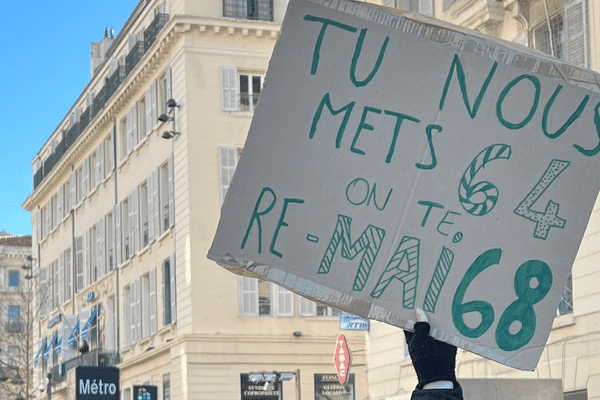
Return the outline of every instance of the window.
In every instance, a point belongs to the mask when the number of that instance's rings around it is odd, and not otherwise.
[[[145,96],[145,131],[141,132],[140,136],[142,137],[151,134],[155,126],[158,122],[157,94],[157,82],[153,81],[151,85],[146,89]]]
[[[60,285],[59,287],[60,279],[59,260],[54,260],[52,263],[52,270],[53,274],[52,285],[52,309],[59,307],[60,303]]]
[[[148,200],[149,198],[148,191],[148,185],[145,181],[140,187],[140,220],[141,232],[142,248],[146,247],[150,243],[149,230]]]
[[[20,320],[20,306],[16,305],[10,305],[8,308],[8,312],[9,322],[19,322]]]
[[[9,282],[9,287],[18,288],[20,283],[19,280],[19,271],[17,270],[15,271],[10,271],[8,272]]]
[[[259,74],[239,73],[236,67],[230,66],[221,66],[221,73],[222,95],[222,109],[225,111],[238,111],[253,112],[257,104],[263,83],[263,76]]]
[[[119,127],[119,140],[120,144],[119,151],[119,159],[122,160],[126,158],[129,153],[128,148],[127,123],[127,116],[121,120]]]
[[[131,285],[124,288],[123,298],[124,320],[123,328],[124,334],[124,338],[125,346],[129,346],[131,344],[132,332],[131,328],[132,324],[131,319],[132,318],[131,313]]]
[[[89,171],[90,171],[89,176],[89,180],[90,190],[92,190],[96,187],[99,182],[97,179],[99,176],[97,170],[97,156],[96,152],[95,152],[90,155],[89,160],[89,164],[90,166]]]
[[[129,221],[129,202],[126,198],[121,205],[122,215],[121,224],[122,228],[123,246],[123,250],[124,260],[129,259],[130,255],[130,241],[129,234],[130,236]]]
[[[63,218],[66,217],[71,209],[70,198],[71,198],[70,193],[70,187],[71,179],[67,180],[63,186],[62,190],[63,200],[63,208],[62,215],[63,213]]]
[[[93,283],[97,281],[98,275],[98,265],[97,252],[98,248],[97,243],[97,227],[95,224],[88,232],[87,241],[88,239],[90,245],[86,244],[86,251],[90,251],[86,258],[89,262],[87,263],[88,269],[87,273],[88,281],[88,285]]]
[[[52,225],[51,230],[53,230],[58,224],[58,222],[62,219],[62,215],[60,219],[59,220],[58,209],[58,194],[55,194],[52,198],[52,203],[51,201],[52,207]]]
[[[269,282],[254,278],[244,277],[240,277],[241,295],[241,311],[243,316],[268,316],[273,315],[274,307],[273,285]],[[280,309],[276,310],[278,315],[293,315],[293,304],[291,298],[289,300],[289,307],[283,304],[281,308],[282,312],[287,312],[290,314],[279,314]],[[288,294],[282,293],[283,299]],[[291,292],[289,292],[291,297]]]
[[[112,134],[109,134],[107,138],[105,139],[104,144],[104,167],[105,177],[107,177],[112,171],[114,167],[113,158],[113,145]]]
[[[249,75],[239,74],[239,90],[240,98],[239,96],[240,111],[247,111],[251,112],[255,109],[262,86],[262,82],[263,78],[261,76],[253,75]]]
[[[170,380],[170,374],[168,373],[163,375],[163,400],[171,400]]]
[[[587,20],[587,8],[583,0],[575,0],[564,5],[564,9],[550,18],[549,25],[546,20],[533,29],[534,48],[559,58],[567,61],[573,65],[586,68],[589,63],[589,42]]]
[[[63,302],[69,300],[71,296],[71,278],[72,274],[71,263],[71,248],[66,249],[61,255],[61,260],[60,258],[61,263],[62,277],[63,286],[62,287],[63,291],[62,296]]]
[[[563,294],[559,303],[557,310],[557,316],[561,316],[567,314],[573,313],[573,304],[572,281],[572,275],[569,275],[568,279],[567,284],[564,289]]]
[[[233,147],[220,147],[219,150],[220,177],[221,189],[221,204],[224,202],[226,194],[230,185],[233,176],[241,153],[240,149]]]
[[[76,171],[76,198],[75,203],[78,204],[83,200],[83,191],[82,187],[83,175],[83,166],[80,166]]]
[[[301,297],[300,302],[300,312],[302,316],[330,317],[339,315],[339,311],[318,303],[312,301],[305,298]]]
[[[534,45],[535,49],[554,56],[554,57],[565,60],[563,48],[564,28],[562,12],[550,19],[550,27],[552,34],[549,34],[549,29],[548,22],[544,21],[541,25],[534,29]]]
[[[158,106],[157,115],[159,116],[168,112],[166,104],[168,99],[167,96],[167,72],[158,80],[157,93],[157,108]]]
[[[106,217],[106,238],[107,260],[107,265],[108,271],[112,271],[115,267],[115,257],[113,231],[114,228],[113,223],[113,213],[109,213]]]
[[[76,273],[75,292],[81,292],[84,288],[84,249],[83,236],[75,237],[76,250],[76,254],[75,263]]]
[[[173,253],[169,258],[164,260],[162,266],[162,279],[163,307],[163,325],[168,325],[174,323],[176,320],[176,285],[175,262],[175,257]]]
[[[146,99],[147,98],[143,97],[137,102],[138,108],[137,112],[138,120],[138,131],[139,135],[138,137],[138,141],[142,141],[141,140],[146,133],[147,132],[146,125]]]
[[[273,285],[277,298],[276,305],[277,303],[276,312],[277,316],[293,316],[294,312],[293,293],[286,289],[277,285]]]
[[[164,232],[174,225],[174,203],[173,168],[173,156],[171,155],[168,161],[160,167],[160,186],[159,190],[160,194],[160,201],[161,209],[160,218],[161,232]]]
[[[8,346],[8,352],[9,364],[10,362],[13,366],[14,365],[19,361],[20,353],[20,348],[16,346]]]
[[[88,330],[88,342],[90,350],[99,349],[99,342],[98,319],[100,310],[100,306],[98,304],[95,315],[93,318]]]
[[[141,309],[142,315],[141,314],[142,322],[142,337],[146,337],[155,334],[157,329],[156,320],[156,270],[154,269],[142,277],[142,305]]]
[[[107,300],[107,325],[106,323],[107,330],[105,350],[116,350],[116,329],[117,323],[116,318],[115,297],[110,296]]]
[[[415,12],[423,14],[430,16],[433,16],[433,5],[432,0],[383,0],[383,6],[395,8],[411,12]],[[443,0],[443,4],[444,10],[445,10],[456,0]]]
[[[224,0],[223,7],[224,17],[257,20],[273,21],[273,0]]]

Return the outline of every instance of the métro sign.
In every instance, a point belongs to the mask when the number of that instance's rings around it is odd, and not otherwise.
[[[158,400],[157,393],[157,386],[146,385],[138,386],[133,385],[133,400]]]
[[[119,379],[119,369],[111,367],[76,367],[76,386],[75,390],[76,396],[76,400],[119,400],[120,396]]]

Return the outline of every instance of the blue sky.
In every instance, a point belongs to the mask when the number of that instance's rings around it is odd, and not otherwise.
[[[3,80],[0,86],[0,108],[4,113],[4,131],[1,136],[0,155],[2,162],[0,181],[0,229],[15,234],[31,234],[30,214],[20,207],[32,190],[33,175],[31,161],[64,117],[90,79],[90,43],[103,39],[104,27],[113,27],[116,36],[137,4],[139,0],[62,1],[34,0],[26,3],[6,2],[3,22],[1,71]]]

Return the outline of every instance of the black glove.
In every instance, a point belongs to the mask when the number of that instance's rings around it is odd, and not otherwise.
[[[418,379],[417,390],[422,390],[426,384],[437,381],[449,381],[453,382],[455,388],[459,386],[456,380],[455,368],[457,349],[455,346],[436,340],[429,336],[430,326],[428,322],[417,322],[414,326],[415,333],[404,331],[408,348]]]

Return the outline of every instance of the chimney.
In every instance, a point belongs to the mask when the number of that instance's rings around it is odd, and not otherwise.
[[[114,41],[114,29],[110,28],[110,37],[109,34],[109,29],[107,26],[104,31],[104,37],[101,41],[94,43],[93,41],[91,44],[91,78],[95,75],[97,68],[103,63],[105,59],[106,53]]]

